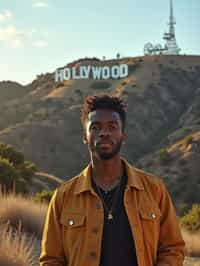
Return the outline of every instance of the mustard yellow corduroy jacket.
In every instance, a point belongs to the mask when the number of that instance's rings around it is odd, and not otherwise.
[[[77,176],[61,185],[55,192],[50,203],[47,214],[44,228],[41,249],[40,262],[40,266],[99,266],[101,250],[101,245],[104,217],[103,205],[101,200],[92,187],[91,180],[91,165],[90,165]],[[126,173],[128,177],[127,183],[124,195],[124,203],[135,243],[136,251],[138,262],[138,266],[182,266],[184,258],[184,242],[181,235],[175,211],[170,198],[162,182],[154,176],[133,167],[123,158],[125,165]]]

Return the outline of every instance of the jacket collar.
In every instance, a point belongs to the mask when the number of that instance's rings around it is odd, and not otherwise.
[[[79,174],[75,188],[75,194],[77,194],[87,191],[95,192],[92,186],[91,177],[91,173],[92,167],[90,162],[89,165]],[[128,163],[124,158],[121,158],[124,163],[127,176],[128,177],[127,182],[127,187],[133,187],[139,190],[144,190],[144,187],[140,177],[138,173],[135,168]]]

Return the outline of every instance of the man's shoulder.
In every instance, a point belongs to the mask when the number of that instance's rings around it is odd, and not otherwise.
[[[58,188],[58,190],[62,191],[64,191],[62,192],[67,191],[73,188],[81,177],[79,176],[82,174],[77,174],[77,175],[70,178],[66,178],[68,179],[64,181]]]
[[[140,179],[144,186],[144,187],[148,186],[148,188],[164,188],[164,183],[162,179],[162,178],[154,174],[142,169],[140,169],[134,166],[132,166],[133,170],[135,173]]]

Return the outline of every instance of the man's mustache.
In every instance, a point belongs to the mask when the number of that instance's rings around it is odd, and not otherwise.
[[[94,141],[94,145],[97,146],[102,145],[100,144],[108,143],[112,145],[116,144],[115,143],[115,141],[111,139],[103,138],[98,138],[100,139],[97,139]]]

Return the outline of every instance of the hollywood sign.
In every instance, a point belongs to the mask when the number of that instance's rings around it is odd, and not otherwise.
[[[124,64],[120,64],[122,65],[104,66],[93,66],[89,65],[85,66],[75,67],[70,68],[68,67],[61,69],[57,69],[55,73],[55,80],[56,82],[60,81],[69,80],[89,79],[89,78],[97,80],[104,79],[115,79],[124,78],[128,76],[128,65]]]

